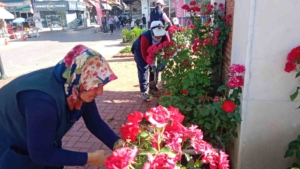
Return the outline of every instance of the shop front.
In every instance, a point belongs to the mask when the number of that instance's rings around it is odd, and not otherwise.
[[[61,28],[65,27],[72,28],[76,28],[79,26],[84,25],[85,21],[85,17],[84,13],[86,9],[85,3],[80,2],[66,1],[43,1],[41,2],[34,2],[33,5],[35,13],[36,14],[41,18],[41,24],[42,28]]]

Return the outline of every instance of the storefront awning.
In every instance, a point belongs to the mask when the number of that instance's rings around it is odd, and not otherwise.
[[[9,7],[10,6],[23,6],[23,0],[1,0],[1,2],[5,4]]]
[[[105,3],[101,3],[101,7],[102,6],[104,10],[112,10],[112,8],[109,4]]]
[[[30,5],[28,5],[18,8],[15,9],[15,12],[21,12],[25,13],[29,12],[33,13],[33,11]]]

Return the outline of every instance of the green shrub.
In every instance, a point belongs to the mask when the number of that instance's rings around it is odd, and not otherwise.
[[[131,30],[130,31],[126,28],[125,27],[122,31],[122,34],[123,42],[126,43],[130,42],[131,43],[135,41],[146,29],[141,29],[138,27],[136,27]]]
[[[121,53],[131,53],[131,46],[128,46],[126,47],[119,52]]]

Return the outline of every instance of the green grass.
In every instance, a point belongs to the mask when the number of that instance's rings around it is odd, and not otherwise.
[[[131,53],[131,46],[128,46],[126,47],[119,52],[121,53]]]

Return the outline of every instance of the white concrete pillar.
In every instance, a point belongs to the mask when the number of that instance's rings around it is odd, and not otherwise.
[[[284,70],[287,55],[292,48],[300,45],[300,22],[299,18],[300,12],[300,0],[289,0],[283,3],[283,0],[266,0],[262,1],[254,0],[236,0],[235,3],[233,32],[232,53],[231,63],[237,63],[244,64],[246,68],[245,83],[242,96],[242,108],[241,115],[243,120],[240,128],[239,137],[235,142],[234,151],[231,155],[234,169],[280,169],[290,167],[293,163],[291,159],[285,159],[284,155],[290,141],[295,140],[299,134],[300,124],[300,113],[298,107],[300,103],[300,98],[293,102],[289,98],[299,84],[299,80],[295,80],[295,73],[286,73]]]

